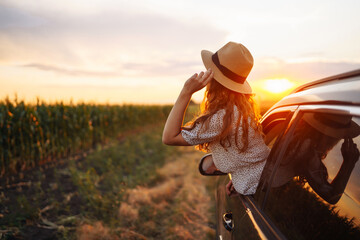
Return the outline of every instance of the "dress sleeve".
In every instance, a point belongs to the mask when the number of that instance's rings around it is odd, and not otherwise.
[[[212,142],[220,133],[222,128],[223,122],[223,117],[225,114],[225,110],[219,110],[219,111],[214,114],[214,115],[210,117],[209,127],[205,132],[203,128],[202,129],[203,123],[197,123],[193,129],[189,130],[183,129],[181,133],[185,141],[191,145],[199,145],[199,144]]]

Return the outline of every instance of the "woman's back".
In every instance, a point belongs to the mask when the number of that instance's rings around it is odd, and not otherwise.
[[[189,130],[182,129],[182,136],[190,145],[197,145],[205,142],[209,142],[209,149],[212,153],[214,164],[221,172],[231,173],[235,189],[240,193],[245,194],[253,194],[255,191],[263,169],[265,164],[265,161],[270,151],[264,142],[260,132],[251,127],[251,120],[248,116],[248,147],[240,153],[239,148],[241,149],[243,145],[241,136],[244,134],[242,126],[243,120],[241,116],[239,129],[236,127],[236,123],[239,116],[239,112],[236,106],[234,106],[234,119],[230,138],[230,142],[226,143],[226,149],[221,145],[219,141],[214,140],[219,135],[223,125],[223,121],[226,111],[225,109],[221,109],[211,116],[207,130],[202,132],[202,124],[198,123],[193,129]],[[237,138],[235,136],[236,132],[238,134]],[[239,142],[236,145],[236,139]]]

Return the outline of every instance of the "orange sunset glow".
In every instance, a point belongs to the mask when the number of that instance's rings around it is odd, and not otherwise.
[[[270,92],[271,93],[281,93],[286,91],[294,87],[295,85],[295,84],[287,79],[267,79],[269,80],[265,80],[264,87],[264,89]]]
[[[270,106],[279,100],[287,95],[293,90],[297,87],[303,83],[300,81],[296,81],[283,77],[275,77],[273,78],[260,79],[256,81],[251,85],[256,97],[256,99],[259,103],[261,106],[263,102],[264,103],[269,106]]]

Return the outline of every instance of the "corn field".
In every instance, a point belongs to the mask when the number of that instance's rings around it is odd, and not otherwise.
[[[43,164],[90,148],[105,141],[106,139],[117,136],[123,132],[138,127],[164,120],[171,108],[170,106],[115,105],[101,105],[80,103],[75,105],[71,103],[66,105],[62,102],[53,104],[47,104],[37,99],[37,105],[26,104],[22,101],[18,101],[17,98],[13,101],[6,97],[4,101],[0,101],[0,176],[8,175]]]

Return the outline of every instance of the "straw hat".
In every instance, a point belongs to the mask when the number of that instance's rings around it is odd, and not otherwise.
[[[206,50],[202,50],[201,53],[202,60],[206,68],[206,69],[211,68],[214,73],[214,79],[225,87],[236,92],[248,94],[252,93],[252,89],[246,79],[251,70],[253,66],[253,58],[251,54],[247,48],[242,44],[233,42],[229,42],[221,48],[215,53]]]
[[[354,138],[360,135],[360,126],[351,120],[353,116],[348,115],[317,113],[304,113],[303,119],[311,126],[322,133],[328,136],[335,138]]]

